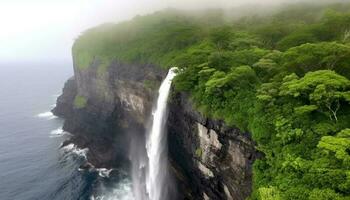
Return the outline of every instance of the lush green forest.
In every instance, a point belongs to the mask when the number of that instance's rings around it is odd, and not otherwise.
[[[76,41],[73,50],[75,64],[84,71],[94,59],[98,59],[100,63],[99,73],[103,73],[111,60],[116,59],[126,62],[152,63],[165,68],[175,66],[179,68],[179,74],[174,81],[176,90],[190,93],[194,104],[200,112],[209,117],[223,120],[228,124],[251,133],[259,151],[263,152],[264,158],[254,162],[253,193],[249,199],[275,200],[282,199],[334,200],[350,199],[350,4],[316,5],[298,4],[275,9],[268,14],[230,15],[231,11],[214,10],[195,13],[170,10],[143,17],[137,17],[130,21],[116,25],[108,24],[89,30]]]

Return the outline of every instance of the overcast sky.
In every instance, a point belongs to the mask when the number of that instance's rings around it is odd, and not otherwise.
[[[14,61],[12,60],[22,61],[70,60],[70,52],[71,46],[74,40],[81,32],[90,27],[106,22],[117,22],[129,19],[138,14],[145,14],[168,7],[187,8],[220,7],[230,7],[242,4],[255,3],[282,2],[286,0],[0,0],[0,61]]]

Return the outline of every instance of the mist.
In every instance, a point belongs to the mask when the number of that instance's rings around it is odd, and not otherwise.
[[[142,15],[166,8],[191,9],[218,8],[227,8],[245,5],[250,5],[256,7],[276,5],[286,3],[294,3],[299,1],[293,0],[188,0],[130,0],[126,1],[122,0],[2,0],[0,3],[0,23],[1,27],[0,36],[0,61],[5,62],[20,61],[24,62],[45,61],[71,61],[71,46],[80,33],[89,28],[102,23],[111,22],[115,23],[127,20],[136,15]],[[315,3],[323,2],[325,1],[306,0],[306,2]]]

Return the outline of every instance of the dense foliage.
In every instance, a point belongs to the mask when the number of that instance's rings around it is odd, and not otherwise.
[[[245,16],[238,20],[227,18],[219,11],[194,16],[173,11],[169,11],[145,17],[138,17],[130,22],[118,25],[106,25],[90,30],[78,39],[73,49],[75,62],[82,69],[88,66],[92,59],[99,58],[103,64],[112,59],[117,59],[127,62],[148,62],[167,67],[176,65],[179,69],[179,74],[175,80],[176,89],[190,93],[197,108],[207,116],[223,120],[228,124],[250,132],[257,143],[257,147],[265,157],[254,162],[254,187],[251,199],[273,200],[284,199],[326,200],[337,199],[341,200],[350,199],[350,6],[343,4],[317,6],[303,5],[289,6],[266,16]]]

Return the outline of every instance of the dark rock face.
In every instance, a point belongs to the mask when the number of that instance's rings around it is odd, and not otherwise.
[[[95,60],[89,68],[81,70],[75,67],[75,76],[67,81],[63,90],[63,94],[57,99],[57,106],[53,109],[53,113],[58,116],[63,117],[65,121],[63,129],[73,134],[72,138],[63,144],[75,143],[79,148],[89,148],[87,156],[89,161],[93,166],[109,168],[116,167],[128,167],[129,163],[128,155],[130,140],[130,135],[144,133],[147,120],[151,110],[153,102],[157,89],[153,89],[145,86],[145,81],[150,81],[159,84],[164,77],[165,73],[152,65],[131,65],[114,62],[105,70],[102,73],[99,68],[99,61]],[[77,107],[74,102],[77,95],[86,99],[86,105],[83,107]]]
[[[178,171],[183,174],[183,190],[186,188],[191,188],[187,198],[190,199],[225,199],[242,200],[246,198],[250,195],[252,186],[252,163],[259,155],[254,148],[254,144],[247,133],[242,133],[239,129],[227,127],[223,122],[206,118],[193,109],[188,97],[184,94],[179,93],[173,95],[170,105],[168,124],[168,136],[169,150],[172,160],[177,166]]]
[[[64,130],[73,134],[72,138],[63,144],[75,143],[79,148],[89,148],[87,156],[89,161],[81,168],[102,167],[107,168],[130,167],[129,156],[129,147],[132,135],[143,139],[153,104],[160,84],[167,73],[152,65],[125,64],[118,62],[114,62],[106,68],[102,68],[97,58],[88,69],[82,69],[74,68],[75,76],[67,81],[63,89],[63,93],[57,100],[57,107],[52,111],[59,116],[65,118]],[[181,93],[173,93],[169,101],[168,134],[169,156],[170,166],[178,184],[178,199],[230,199],[239,200],[244,199],[250,194],[252,174],[251,165],[258,155],[248,133],[241,133],[238,129],[226,127],[224,123],[206,118],[193,109],[188,97]],[[75,100],[77,96],[84,98],[87,103],[82,106],[76,106]]]

